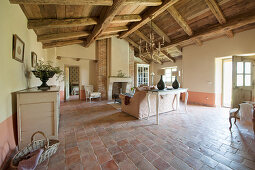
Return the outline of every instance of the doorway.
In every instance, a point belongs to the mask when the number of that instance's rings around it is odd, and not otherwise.
[[[222,106],[225,107],[231,107],[232,93],[232,59],[223,59],[223,62],[222,67],[223,65],[222,74]]]
[[[65,101],[72,100],[80,100],[80,70],[79,66],[65,66],[65,85],[64,89],[65,93]]]

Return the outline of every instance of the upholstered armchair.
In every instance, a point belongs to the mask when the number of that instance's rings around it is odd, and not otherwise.
[[[99,92],[94,92],[93,85],[86,85],[85,88],[86,98],[86,102],[88,98],[90,101],[90,103],[92,99],[95,98],[100,98],[101,101],[101,93]]]
[[[241,121],[251,122],[253,125],[253,130],[255,135],[255,117],[254,104],[248,103],[242,103],[238,105],[238,108],[231,109],[229,113],[229,121],[230,125],[229,129],[231,130],[232,126],[232,122],[231,119],[233,118],[235,119],[234,123],[236,124],[236,119],[239,118],[240,118],[240,122]]]

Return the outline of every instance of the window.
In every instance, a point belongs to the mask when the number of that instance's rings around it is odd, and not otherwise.
[[[145,64],[138,64],[137,67],[137,86],[144,85],[149,85],[149,65]]]
[[[174,76],[173,72],[177,72],[177,67],[168,67],[170,68],[166,68],[165,71],[165,75],[163,77],[163,81],[165,82],[169,82],[170,83],[174,82],[175,78],[175,74]]]
[[[251,69],[252,67],[251,62],[237,62],[237,70],[236,85],[240,87],[241,86],[251,86]]]

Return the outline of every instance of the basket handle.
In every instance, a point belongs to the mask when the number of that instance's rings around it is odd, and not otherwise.
[[[31,144],[34,140],[34,136],[39,133],[40,134],[44,137],[46,141],[46,145],[45,148],[47,149],[49,146],[49,140],[46,136],[42,131],[38,131],[34,133],[33,134],[31,137]]]

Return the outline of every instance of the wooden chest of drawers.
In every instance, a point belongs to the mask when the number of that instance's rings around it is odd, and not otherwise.
[[[33,133],[37,131],[41,131],[45,133],[48,137],[54,139],[58,139],[59,114],[60,110],[59,87],[51,87],[51,89],[47,91],[42,91],[35,88],[28,89],[17,92],[17,114],[18,136],[18,145],[20,150],[25,146],[30,143],[31,137]]]

